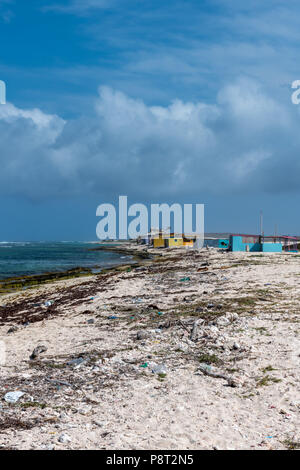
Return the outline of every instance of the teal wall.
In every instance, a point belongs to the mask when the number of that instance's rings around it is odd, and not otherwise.
[[[231,244],[231,251],[247,251],[246,248],[247,244],[249,247],[249,251],[252,252],[260,252],[261,250],[261,244],[259,243],[243,243],[243,237],[239,236],[233,236],[230,238]]]
[[[280,243],[243,243],[243,237],[239,236],[231,236],[230,239],[230,247],[231,251],[238,251],[243,252],[247,251],[246,248],[247,244],[249,247],[249,251],[252,252],[282,252],[282,244]]]
[[[280,243],[263,243],[262,246],[262,251],[265,252],[282,252],[282,244]]]

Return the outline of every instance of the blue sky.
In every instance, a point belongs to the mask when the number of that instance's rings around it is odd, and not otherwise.
[[[276,224],[280,233],[300,233],[297,210],[300,200],[299,193],[300,107],[291,103],[291,83],[300,78],[300,4],[296,1],[269,0],[244,2],[213,0],[208,1],[106,0],[0,0],[0,78],[7,84],[7,105],[0,105],[0,240],[49,240],[95,239],[96,207],[103,202],[116,202],[120,194],[128,195],[130,203],[189,202],[206,204],[206,231],[258,232],[260,211],[264,210],[265,230],[272,234]]]

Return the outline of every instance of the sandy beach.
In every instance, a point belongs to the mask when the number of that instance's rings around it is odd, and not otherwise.
[[[164,449],[168,450],[189,449],[288,449],[300,447],[300,413],[299,366],[300,358],[299,299],[300,295],[299,254],[230,253],[211,248],[199,251],[176,248],[164,250],[148,249],[154,259],[141,261],[138,265],[93,276],[60,281],[25,291],[0,297],[0,339],[6,346],[6,360],[0,367],[0,449]],[[4,399],[7,392],[24,392],[15,404]],[[40,346],[34,358],[30,359],[33,350]]]

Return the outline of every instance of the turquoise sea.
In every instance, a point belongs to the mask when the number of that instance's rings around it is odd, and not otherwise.
[[[77,242],[4,242],[0,242],[0,279],[6,279],[11,277],[41,274],[51,272],[59,272],[79,267],[90,268],[97,273],[103,268],[119,264],[130,262],[131,257],[107,251],[90,251],[97,246],[93,243]]]

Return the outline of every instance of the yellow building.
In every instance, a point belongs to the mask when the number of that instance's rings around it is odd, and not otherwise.
[[[166,239],[165,239],[160,236],[157,238],[153,238],[153,247],[156,248],[165,247],[165,243]]]
[[[193,247],[194,245],[194,243],[195,239],[185,238],[184,236],[183,241],[183,246],[189,247]]]
[[[157,233],[156,235],[152,237],[152,241],[153,245],[154,248],[173,247],[178,247],[182,246],[189,247],[193,247],[195,242],[196,238],[191,236],[190,238],[184,236],[184,234],[178,234],[172,233],[171,232],[169,236],[163,236],[163,234],[161,233]]]
[[[166,239],[166,246],[169,247],[174,247],[183,246],[183,238],[179,238],[171,237]]]

